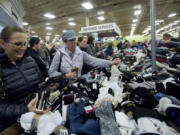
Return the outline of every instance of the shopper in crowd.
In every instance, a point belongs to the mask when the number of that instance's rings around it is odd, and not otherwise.
[[[113,50],[114,52],[113,48],[113,44],[114,43],[110,42],[107,49],[105,51],[105,55],[106,59],[108,56],[112,56],[113,54]]]
[[[134,48],[135,47],[136,49],[137,45],[137,44],[135,40],[132,41],[132,46],[130,47]]]
[[[142,42],[138,42],[137,45],[138,50],[139,49],[143,49]]]
[[[166,32],[163,36],[163,40],[160,41],[159,46],[162,46],[167,47],[172,49],[170,50],[175,50],[180,47],[180,42],[171,41],[171,35],[167,33]]]
[[[31,47],[28,47],[27,51],[28,55],[32,57],[36,62],[37,63],[41,73],[42,73],[42,74],[45,79],[48,75],[48,73],[45,61],[44,61],[38,53],[39,52],[41,47],[40,43],[40,39],[36,37],[32,37],[29,42],[30,46]]]
[[[55,45],[51,48],[50,52],[50,56],[52,60],[53,59],[55,55],[57,50]]]
[[[82,36],[78,38],[78,40],[77,44],[80,49],[85,52],[87,52],[87,48],[86,47],[87,43],[87,39],[83,36]],[[93,69],[93,67],[89,65],[85,64],[84,63],[82,69],[81,73],[82,75],[87,73]]]
[[[2,30],[0,38],[0,48],[1,46],[0,55],[0,76],[1,80],[0,91],[0,133],[1,135],[1,131],[8,127],[10,127],[6,130],[2,132],[6,135],[6,133],[3,132],[8,132],[7,130],[10,130],[11,127],[23,113],[30,112],[35,112],[35,99],[31,101],[28,105],[25,104],[25,100],[28,94],[32,92],[36,92],[38,89],[38,84],[43,81],[43,79],[36,63],[32,57],[26,55],[25,53],[26,47],[27,49],[26,35],[22,29],[16,26],[7,26]]]
[[[96,43],[95,45],[95,49],[96,53],[100,51],[100,43]]]
[[[128,48],[130,48],[130,44],[128,40],[125,40],[124,44],[123,45],[123,49]]]
[[[87,47],[87,53],[91,55],[92,56],[96,56],[96,53],[94,45],[94,39],[95,41],[94,37],[90,36],[88,38],[86,49]]]
[[[87,39],[83,36],[82,36],[78,38],[78,43],[77,44],[81,50],[87,52],[87,48],[86,47],[87,43]]]
[[[45,61],[47,69],[49,69],[51,61],[50,52],[48,48],[47,48],[45,44],[41,43],[41,47],[39,51],[39,54],[44,61]]]
[[[109,61],[101,59],[96,58],[80,50],[79,47],[76,46],[76,35],[74,31],[70,30],[62,34],[62,39],[65,44],[64,48],[60,49],[56,54],[49,70],[49,75],[50,77],[55,76],[62,74],[68,79],[74,79],[81,76],[81,74],[82,68],[84,64],[87,64],[94,67],[108,67],[112,65],[117,65],[120,63],[120,59],[116,59],[112,61]]]
[[[119,42],[117,46],[118,50],[121,50],[123,45],[121,41],[120,44]]]

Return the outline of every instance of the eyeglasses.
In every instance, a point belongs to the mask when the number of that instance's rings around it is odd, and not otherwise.
[[[11,42],[7,42],[9,43],[19,47],[22,46],[28,46],[27,42],[23,42],[25,43],[21,42],[17,42],[13,43]]]

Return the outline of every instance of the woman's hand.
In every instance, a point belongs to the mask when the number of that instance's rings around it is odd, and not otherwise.
[[[68,79],[76,79],[77,77],[77,72],[75,70],[74,72],[70,72],[65,74],[65,77]]]
[[[35,105],[36,107],[36,98],[34,98],[34,100],[33,98],[27,106],[29,112],[34,112],[38,114],[43,114],[47,113],[52,109],[50,108],[49,108],[45,110],[41,111],[37,111]]]
[[[110,63],[111,67],[113,65],[119,66],[121,61],[119,58],[117,58],[112,61]]]

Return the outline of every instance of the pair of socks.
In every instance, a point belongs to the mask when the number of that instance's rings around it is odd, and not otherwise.
[[[103,102],[102,102],[100,106],[96,108],[98,109],[95,110],[96,118],[97,116],[100,120],[100,126],[101,134],[104,135],[121,135],[120,131],[117,124],[115,120],[115,117],[112,109],[112,105],[111,102],[107,101]]]

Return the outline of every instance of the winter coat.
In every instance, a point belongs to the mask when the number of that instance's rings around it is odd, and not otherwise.
[[[41,73],[45,79],[48,75],[48,71],[46,67],[46,63],[45,62],[38,53],[38,52],[31,48],[28,48],[27,50],[27,54],[33,58],[36,62],[37,63]]]
[[[2,95],[0,95],[1,96],[0,101],[0,132],[5,128],[16,121],[21,115],[22,114],[28,111],[26,105],[25,104],[25,100],[28,94],[34,92],[38,90],[38,84],[43,80],[40,72],[38,67],[36,63],[32,58],[28,56],[24,56],[21,60],[17,61],[16,65],[12,64],[6,54],[2,51],[0,51],[0,57],[1,71],[2,77],[1,75],[2,83],[2,88],[7,98],[6,99],[2,99]]]
[[[96,56],[96,52],[97,53],[94,46],[91,44],[87,44],[86,47],[87,51],[86,52],[92,56]]]
[[[67,73],[72,71],[73,67],[77,67],[78,69],[78,77],[81,76],[82,66],[83,68],[84,63],[91,66],[96,67],[109,67],[110,63],[110,61],[105,60],[93,57],[85,52],[82,51],[78,48],[80,47],[76,47],[73,58],[71,60],[70,54],[68,54],[67,50],[64,49],[67,47],[62,47],[64,48],[59,49],[54,57],[54,58],[49,70],[49,75],[50,77],[59,75],[63,73]],[[60,61],[60,55],[62,55],[63,54],[62,60],[60,65],[59,63]],[[60,66],[62,67],[59,67]],[[62,72],[59,72],[60,71]]]

